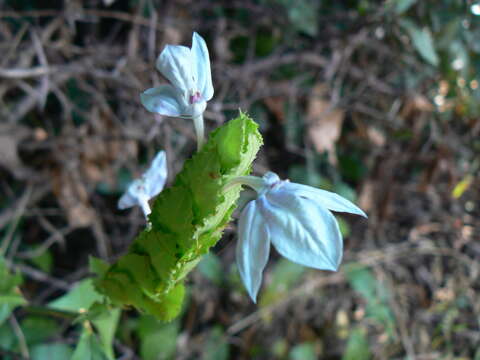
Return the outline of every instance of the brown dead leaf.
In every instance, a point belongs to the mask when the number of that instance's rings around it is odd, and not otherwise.
[[[328,90],[325,85],[320,83],[313,88],[312,94],[308,101],[307,115],[307,119],[309,123],[308,134],[317,152],[321,153],[327,150],[329,161],[333,164],[337,164],[337,158],[335,149],[335,145],[340,136],[344,118],[345,116],[344,111],[333,107],[331,103],[324,98]]]
[[[430,112],[434,111],[435,107],[433,105],[424,95],[420,94],[415,94],[407,98],[401,111],[401,117],[406,118],[419,112]]]
[[[368,127],[367,131],[367,135],[370,142],[379,147],[380,147],[384,146],[386,142],[386,138],[384,134],[378,129],[374,127]]]
[[[358,203],[361,209],[368,213],[369,212],[373,209],[374,204],[375,186],[374,182],[372,180],[368,180],[363,183],[362,189],[359,196]]]
[[[115,180],[115,174],[112,166],[119,157],[136,157],[137,153],[137,145],[135,141],[129,140],[121,140],[120,130],[116,127],[108,113],[95,109],[92,112],[92,121],[78,130],[82,133],[81,142],[81,165],[82,173],[88,182],[96,183],[101,182],[106,182],[112,185]]]
[[[85,227],[91,225],[94,219],[95,214],[89,203],[88,193],[83,183],[79,180],[77,171],[61,171],[59,169],[52,171],[53,191],[61,206],[67,214],[68,223],[73,227]]]
[[[264,99],[264,103],[267,108],[272,114],[277,121],[281,124],[284,124],[285,122],[286,117],[284,109],[285,97],[276,96],[274,97],[269,97]]]

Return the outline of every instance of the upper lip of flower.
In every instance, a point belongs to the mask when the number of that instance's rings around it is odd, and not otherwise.
[[[209,56],[208,49],[204,40],[200,35],[194,32],[192,39],[192,47],[190,48],[184,46],[172,45],[167,45],[158,57],[156,64],[157,69],[168,79],[170,83],[146,90],[141,96],[141,100],[143,104],[149,111],[168,116],[188,118],[194,118],[201,115],[205,109],[207,103],[213,96],[214,92],[212,82]]]
[[[245,184],[253,188],[257,193],[257,198],[248,202],[241,212],[238,229],[239,237],[237,244],[236,254],[239,271],[249,294],[254,303],[261,284],[262,273],[268,259],[270,244],[271,242],[279,253],[290,260],[303,265],[319,269],[335,271],[340,263],[342,257],[343,245],[342,237],[336,220],[330,211],[347,212],[367,217],[364,212],[349,201],[334,193],[304,185],[282,181],[276,174],[269,172],[261,179],[253,176],[241,177],[233,182]]]

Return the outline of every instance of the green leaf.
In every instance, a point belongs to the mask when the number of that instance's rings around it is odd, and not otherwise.
[[[387,1],[386,5],[388,9],[392,9],[397,15],[400,15],[406,12],[413,5],[418,1],[416,0],[389,0],[391,1]]]
[[[41,344],[33,346],[30,350],[30,354],[31,360],[66,360],[71,358],[73,351],[67,344],[59,343],[50,343],[48,344]]]
[[[202,359],[205,360],[225,360],[229,359],[230,349],[225,335],[223,329],[219,326],[215,326],[210,332],[203,354]]]
[[[142,359],[147,360],[159,360],[172,359],[175,355],[177,339],[180,328],[178,320],[166,324],[159,321],[153,317],[145,315],[141,317],[138,328],[138,335],[140,339],[140,354]]]
[[[14,333],[9,325],[10,324],[4,323],[6,324],[0,325],[0,348],[1,348],[13,351],[15,343],[17,340]]]
[[[11,295],[9,296],[0,296],[0,325],[7,319],[16,307],[26,304],[26,302],[24,298],[20,295]]]
[[[86,279],[81,281],[72,289],[66,294],[49,303],[49,307],[57,310],[74,312],[82,314],[76,321],[83,321],[88,320],[92,322],[96,329],[99,337],[98,341],[102,348],[104,354],[109,360],[114,358],[112,345],[120,314],[120,309],[114,309],[104,304],[104,296],[98,293],[94,288],[92,279]],[[97,268],[101,269],[101,262],[95,260],[91,260]]]
[[[411,39],[414,46],[422,58],[434,66],[437,66],[439,63],[439,59],[434,45],[434,41],[431,34],[430,30],[426,27],[420,28],[415,24],[411,21],[407,19],[400,20],[400,24],[408,33]]]
[[[220,238],[224,228],[229,221],[239,195],[240,185],[224,189],[230,179],[236,176],[247,175],[262,141],[257,124],[242,112],[238,117],[212,132],[208,141],[199,152],[185,162],[184,167],[177,176],[172,187],[165,189],[155,200],[150,218],[152,227],[143,231],[133,242],[127,254],[107,269],[100,260],[91,260],[92,270],[97,273],[96,288],[116,305],[130,305],[166,321],[173,319],[180,311],[184,294],[183,279],[197,265],[201,258]]]
[[[84,328],[81,335],[80,339],[77,345],[71,358],[71,360],[108,360],[108,359],[97,336],[88,328]]]
[[[271,281],[266,288],[261,294],[259,301],[259,306],[266,306],[276,302],[286,296],[293,286],[307,270],[305,267],[283,258],[280,258],[274,266],[273,270],[271,272]]]
[[[301,32],[311,36],[317,35],[318,27],[317,29],[318,13],[319,8],[317,3],[319,2],[307,0],[269,0],[268,2],[272,4],[279,4],[284,7],[292,26],[293,30]]]
[[[21,275],[17,273],[12,274],[8,269],[6,265],[5,260],[1,254],[0,257],[0,326],[8,318],[13,310],[17,307],[26,304],[27,302],[23,297],[18,286],[23,282]]]
[[[372,272],[365,266],[357,264],[349,264],[344,266],[347,278],[350,284],[355,291],[362,295],[366,302],[366,310],[367,316],[384,326],[385,330],[391,339],[395,337],[395,319],[388,303],[389,295],[387,287],[377,281]]]
[[[308,35],[313,36],[317,36],[318,26],[318,2],[307,0],[297,0],[295,1],[289,1],[290,3],[287,9],[289,18],[291,22],[295,29]]]
[[[27,344],[31,345],[41,343],[48,339],[53,337],[61,331],[59,326],[55,320],[51,318],[43,316],[38,316],[30,315],[22,320],[20,323],[20,326],[25,337]]]
[[[100,302],[103,300],[103,296],[96,291],[93,285],[92,279],[87,279],[81,281],[72,289],[66,294],[56,299],[48,304],[49,307],[60,310],[65,311],[79,312],[83,312],[89,309],[92,304],[96,302]]]
[[[273,357],[277,359],[278,358],[283,359],[287,353],[288,349],[288,344],[286,340],[282,338],[275,341],[271,347],[271,353]]]
[[[18,285],[22,284],[22,276],[18,273],[12,274],[7,267],[5,261],[4,257],[0,254],[0,279],[3,279],[0,283],[0,294],[9,294],[15,291]]]
[[[338,223],[340,231],[343,237],[347,237],[350,235],[351,231],[349,223],[344,220],[344,219],[340,217],[336,217],[336,219]]]
[[[92,322],[98,332],[100,342],[104,352],[109,359],[114,359],[113,342],[121,311],[118,309],[109,309],[104,305],[99,304],[95,304],[94,307],[96,306],[100,307],[99,311],[99,315],[92,319]],[[91,309],[89,312],[93,310]]]
[[[214,283],[214,284],[219,285],[221,284],[223,277],[222,265],[219,259],[215,254],[211,253],[207,253],[202,259],[199,263],[198,268],[201,274]]]
[[[291,350],[289,354],[289,359],[292,360],[313,360],[317,359],[317,355],[315,349],[315,344],[310,342],[306,342],[294,346]]]
[[[349,337],[347,343],[346,349],[344,355],[342,356],[342,360],[368,360],[372,358],[372,355],[370,351],[365,329],[358,327],[351,332]]]
[[[41,254],[35,257],[30,260],[33,264],[43,271],[49,274],[53,265],[53,257],[50,251],[48,250],[46,251],[45,251]],[[35,249],[35,247],[32,248]]]

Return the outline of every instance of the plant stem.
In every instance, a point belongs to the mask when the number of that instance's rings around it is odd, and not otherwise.
[[[141,208],[147,221],[148,221],[148,216],[151,212],[151,209],[148,200],[149,200],[147,196],[139,196],[139,200]]]
[[[204,143],[204,124],[203,115],[201,115],[194,118],[193,118],[196,136],[197,138],[197,151],[200,151]]]

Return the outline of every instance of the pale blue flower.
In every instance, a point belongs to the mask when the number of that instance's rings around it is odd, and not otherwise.
[[[154,158],[150,167],[140,178],[136,179],[129,185],[127,190],[118,201],[118,209],[125,209],[134,206],[140,206],[147,220],[148,220],[148,216],[151,212],[149,200],[159,194],[162,190],[165,184],[167,177],[167,171],[166,154],[164,151],[160,151]]]
[[[250,176],[239,177],[233,180],[233,184],[244,184],[254,189],[257,193],[255,199],[250,198],[241,211],[238,228],[238,239],[236,251],[236,261],[242,279],[251,298],[255,302],[262,280],[262,274],[268,260],[271,243],[281,255],[296,263],[313,268],[324,270],[336,271],[342,259],[343,247],[343,242],[337,221],[331,211],[352,213],[366,217],[365,213],[351,202],[334,193],[304,185],[283,181],[275,173],[269,172],[261,178]]]
[[[199,147],[203,144],[204,133],[203,122],[203,114],[208,102],[213,96],[214,91],[212,83],[210,64],[208,49],[204,39],[194,31],[191,48],[168,44],[157,58],[156,67],[171,83],[148,89],[140,97],[142,103],[148,111],[167,116],[193,119]]]

